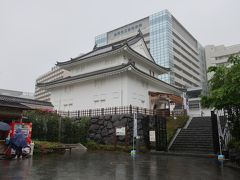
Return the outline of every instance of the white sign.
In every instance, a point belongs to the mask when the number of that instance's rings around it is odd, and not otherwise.
[[[133,136],[136,137],[137,137],[137,113],[132,114],[134,115],[134,124],[133,128],[134,132]]]
[[[149,131],[150,142],[155,142],[156,141],[155,138],[155,131]]]
[[[125,132],[125,127],[120,127],[122,128],[116,128],[116,136],[125,136],[126,130]]]

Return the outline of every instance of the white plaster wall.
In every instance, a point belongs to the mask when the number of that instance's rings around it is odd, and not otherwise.
[[[58,110],[71,111],[89,109],[102,108],[120,106],[127,106],[127,79],[126,75],[122,74],[115,75],[99,79],[78,83],[67,87],[63,87],[51,89],[51,101],[53,104],[55,109]]]
[[[174,92],[170,90],[165,88],[164,86],[160,86],[155,83],[152,82],[142,78],[135,75],[130,72],[128,72],[128,95],[128,104],[132,104],[130,105],[146,108],[150,108],[149,97],[148,92],[149,94],[149,91],[156,92],[169,93],[173,93],[174,95]]]
[[[79,75],[79,74],[83,74],[96,71],[99,70],[108,68],[120,65],[125,61],[123,55],[119,54],[117,54],[115,55],[102,58],[100,58],[83,63],[76,65],[70,70],[72,76]]]
[[[127,83],[128,87],[127,87],[128,92],[127,96],[128,104],[134,106],[142,107],[145,108],[149,108],[149,104],[148,89],[149,83],[143,80],[142,81],[140,77],[135,76],[130,72],[128,72],[128,79]]]
[[[152,60],[152,58],[149,53],[146,46],[145,45],[145,44],[142,39],[140,40],[136,43],[131,46],[131,48],[137,52],[150,60]]]

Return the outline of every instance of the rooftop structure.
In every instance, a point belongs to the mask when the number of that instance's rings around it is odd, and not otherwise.
[[[170,84],[175,85],[182,88],[199,87],[206,88],[206,67],[204,55],[204,49],[201,45],[186,29],[183,25],[179,23],[175,17],[167,10],[164,10],[144,18],[120,27],[102,34],[95,37],[95,42],[97,47],[99,47],[119,41],[127,38],[137,34],[140,28],[142,33],[148,49],[158,65],[162,66],[171,70],[167,73],[159,76],[160,79]]]

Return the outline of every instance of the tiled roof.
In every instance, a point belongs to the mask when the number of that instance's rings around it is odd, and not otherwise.
[[[41,83],[37,84],[37,86],[42,87],[49,86],[62,83],[69,82],[71,81],[85,78],[97,75],[100,75],[112,72],[126,68],[130,66],[136,71],[142,74],[158,81],[162,83],[179,91],[181,91],[180,89],[159,79],[155,77],[151,76],[148,74],[142,71],[136,67],[134,62],[132,61],[131,61],[126,64],[124,64],[117,66],[105,69],[92,72],[84,74],[77,75],[75,76],[69,77],[62,79],[50,82],[45,83]]]
[[[21,103],[14,102],[10,102],[2,100],[0,100],[0,107],[9,107],[21,109],[30,109],[30,108],[26,106],[21,104]]]
[[[61,83],[75,80],[84,78],[96,75],[107,73],[122,69],[123,68],[129,66],[130,63],[126,63],[128,64],[123,64],[121,65],[108,68],[100,70],[87,73],[74,76],[70,77],[68,77],[61,79],[45,83],[38,83],[37,86],[39,87],[43,87],[47,85],[51,85]]]
[[[94,49],[88,53],[82,55],[78,57],[72,59],[68,61],[62,62],[57,62],[57,66],[61,66],[69,64],[82,60],[99,55],[114,51],[115,50],[119,49],[125,45],[131,46],[132,45],[139,41],[139,40],[143,38],[141,33],[138,33],[137,35],[120,41],[109,44],[104,46],[98,47],[94,47]]]
[[[51,102],[42,101],[30,99],[16,97],[3,95],[0,95],[0,106],[15,107],[17,107],[23,109],[36,109],[31,107],[36,106],[46,108],[51,108],[54,106],[51,103]]]

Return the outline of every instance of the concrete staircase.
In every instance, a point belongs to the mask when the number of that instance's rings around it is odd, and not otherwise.
[[[204,154],[214,154],[213,149],[212,129],[211,118],[209,117],[194,117],[191,121],[189,125],[186,129],[182,129],[176,138],[169,150],[172,152],[183,153]]]

